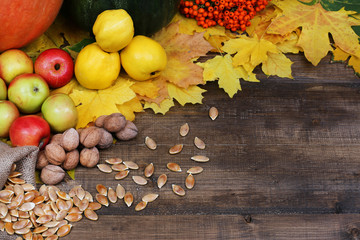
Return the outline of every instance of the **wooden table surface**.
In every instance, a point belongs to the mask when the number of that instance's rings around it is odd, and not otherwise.
[[[230,99],[215,82],[207,84],[202,105],[177,105],[165,115],[156,115],[149,111],[137,114],[135,122],[139,130],[137,138],[127,142],[118,142],[108,150],[101,151],[100,163],[114,156],[140,164],[140,170],[132,170],[125,180],[114,180],[114,173],[104,174],[96,168],[91,169],[77,168],[75,181],[69,180],[60,187],[68,188],[79,183],[95,196],[95,186],[99,183],[114,189],[119,182],[135,196],[135,203],[129,209],[122,200],[98,211],[99,220],[95,222],[85,219],[73,224],[72,232],[65,239],[152,239],[156,240],[183,239],[360,239],[360,79],[354,75],[353,70],[340,63],[330,64],[330,55],[315,68],[301,54],[288,56],[295,62],[292,66],[294,79],[268,78],[259,72],[258,77],[262,83],[242,83],[243,90]],[[177,196],[171,190],[171,183],[183,185],[187,168],[200,164],[204,169],[203,173],[195,175],[196,185],[192,190],[187,190],[184,197]],[[145,186],[136,185],[130,177],[134,175],[141,175],[144,168],[149,162],[155,165],[155,174]],[[159,193],[159,198],[142,211],[135,211],[134,207],[147,192]],[[156,186],[156,178],[163,173],[168,174],[168,182],[160,191]],[[147,135],[158,142],[158,148],[154,151],[148,149],[143,142]],[[169,172],[166,167],[167,162],[177,162],[184,170],[180,173]],[[179,142],[185,145],[181,154],[169,155],[168,149]],[[211,160],[207,163],[196,163],[189,158],[198,154],[207,155]],[[192,141],[196,136],[204,140],[207,147],[203,150],[196,149]],[[213,122],[208,115],[208,109],[213,106],[219,109],[219,117]],[[184,137],[179,136],[179,127],[186,122],[190,127],[189,135]]]

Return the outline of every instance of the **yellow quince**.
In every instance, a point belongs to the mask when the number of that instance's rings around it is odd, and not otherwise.
[[[120,72],[121,68],[120,56],[118,52],[113,52],[109,53],[102,50],[97,43],[92,43],[83,48],[79,53],[75,62],[74,70],[76,78],[81,85],[86,88],[91,89],[104,89],[110,87],[117,78]]]
[[[141,81],[147,80],[159,76],[165,68],[167,64],[167,56],[165,51],[163,47],[156,41],[148,37],[140,35],[136,35],[132,40],[120,53],[122,65],[127,74],[132,78],[136,80]]]
[[[134,28],[133,21],[131,17],[125,10],[121,9],[116,9],[114,10],[106,10],[99,14],[93,26],[93,32],[95,36],[96,41],[103,50],[109,52],[115,52],[119,51],[129,44],[132,39],[134,35]]]

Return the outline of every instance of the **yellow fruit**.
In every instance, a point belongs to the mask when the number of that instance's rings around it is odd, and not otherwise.
[[[152,39],[148,37],[140,35],[136,35],[132,40],[120,53],[122,65],[127,74],[132,78],[136,80],[142,81],[150,79],[159,76],[166,66],[167,62],[167,58],[166,53],[164,49],[159,43]]]
[[[120,56],[118,52],[109,53],[104,51],[95,43],[93,43],[83,48],[78,55],[76,60],[74,69],[75,75],[79,83],[84,87],[90,89],[104,89],[110,87],[117,78],[120,72],[121,66],[120,60]]]
[[[134,27],[133,22],[131,17],[125,10],[121,9],[117,9],[115,10],[107,10],[99,14],[93,26],[93,32],[95,36],[96,41],[103,50],[109,52],[115,52],[119,51],[129,44],[132,39],[134,35]]]

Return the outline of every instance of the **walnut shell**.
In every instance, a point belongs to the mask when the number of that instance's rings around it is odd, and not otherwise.
[[[80,134],[80,143],[86,148],[91,148],[96,146],[99,142],[101,138],[102,134],[102,132],[100,128],[93,126],[92,126],[82,130]]]
[[[65,151],[60,145],[55,143],[51,143],[51,144],[46,145],[45,150],[45,154],[47,159],[50,164],[57,165],[61,165],[64,161],[66,157],[66,155]]]
[[[42,151],[39,151],[36,164],[36,169],[41,169],[48,165],[49,163],[47,159],[45,154],[45,150],[40,150]]]
[[[98,148],[103,149],[109,148],[113,143],[113,137],[111,133],[106,130],[102,128],[101,127],[102,135],[102,136],[97,146]]]
[[[101,128],[104,126],[104,122],[105,118],[109,115],[101,115],[103,116],[99,116],[95,121],[95,126]]]
[[[61,145],[62,139],[62,133],[58,133],[54,135],[51,137],[49,144],[50,143],[56,143],[60,145]]]
[[[64,149],[66,151],[71,151],[77,148],[79,144],[79,135],[75,128],[69,128],[71,129],[67,129],[62,135],[62,140],[61,145]]]
[[[109,115],[104,119],[104,123],[103,125],[104,129],[105,129],[110,132],[117,132],[124,128],[126,123],[126,118],[120,113],[114,113]]]
[[[53,165],[49,164],[51,165],[48,165],[41,170],[40,179],[41,177],[42,182],[48,185],[55,185],[57,184],[63,180],[65,176],[65,171],[59,166]]]
[[[71,170],[77,167],[78,164],[80,159],[80,155],[78,150],[76,149],[75,149],[71,151],[66,153],[66,158],[62,165],[62,168],[66,170]]]
[[[85,148],[81,150],[80,155],[80,162],[82,166],[90,168],[95,167],[99,161],[99,152],[97,148],[95,147],[91,148]]]
[[[121,140],[128,140],[132,139],[136,137],[138,133],[138,130],[135,124],[132,122],[128,120],[127,119],[125,127],[121,130],[115,134],[118,139]]]

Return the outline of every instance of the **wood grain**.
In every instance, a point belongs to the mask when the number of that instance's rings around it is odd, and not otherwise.
[[[293,62],[293,79],[268,78],[259,72],[260,83],[241,82],[243,90],[230,99],[214,82],[206,84],[203,105],[174,106],[166,115],[156,115],[149,111],[137,114],[135,122],[139,129],[139,134],[136,139],[126,142],[118,142],[108,150],[101,151],[101,162],[110,157],[118,157],[138,163],[141,169],[132,171],[126,179],[119,181],[114,179],[114,173],[106,174],[94,169],[77,168],[75,181],[69,180],[60,187],[67,189],[79,183],[94,195],[96,184],[100,183],[113,188],[119,183],[134,194],[136,204],[148,192],[160,193],[159,199],[149,204],[145,210],[136,213],[134,206],[127,208],[122,200],[98,211],[99,221],[93,222],[86,219],[74,224],[71,234],[63,239],[267,239],[360,239],[360,233],[360,94],[360,82],[351,69],[342,64],[330,64],[330,55],[316,67],[307,62],[302,55],[289,56]],[[196,184],[193,190],[187,190],[184,197],[176,196],[171,190],[171,183],[183,185],[187,169],[198,164],[204,168],[204,172],[195,176]],[[155,173],[146,186],[137,186],[130,178],[134,175],[140,175],[148,163],[154,163]],[[180,173],[173,173],[166,169],[166,162],[177,162],[184,170]],[[162,173],[168,174],[168,182],[160,191],[156,186],[156,179]],[[169,155],[168,149],[179,142],[185,145],[181,154]],[[145,136],[153,138],[159,144],[156,150],[149,150],[144,143]],[[209,163],[196,163],[189,158],[197,154],[204,154],[210,158]],[[197,136],[207,143],[205,150],[196,149],[192,140]],[[208,111],[213,105],[219,109],[219,116],[214,122],[209,118]],[[187,122],[191,128],[187,137],[179,136],[179,127]]]

